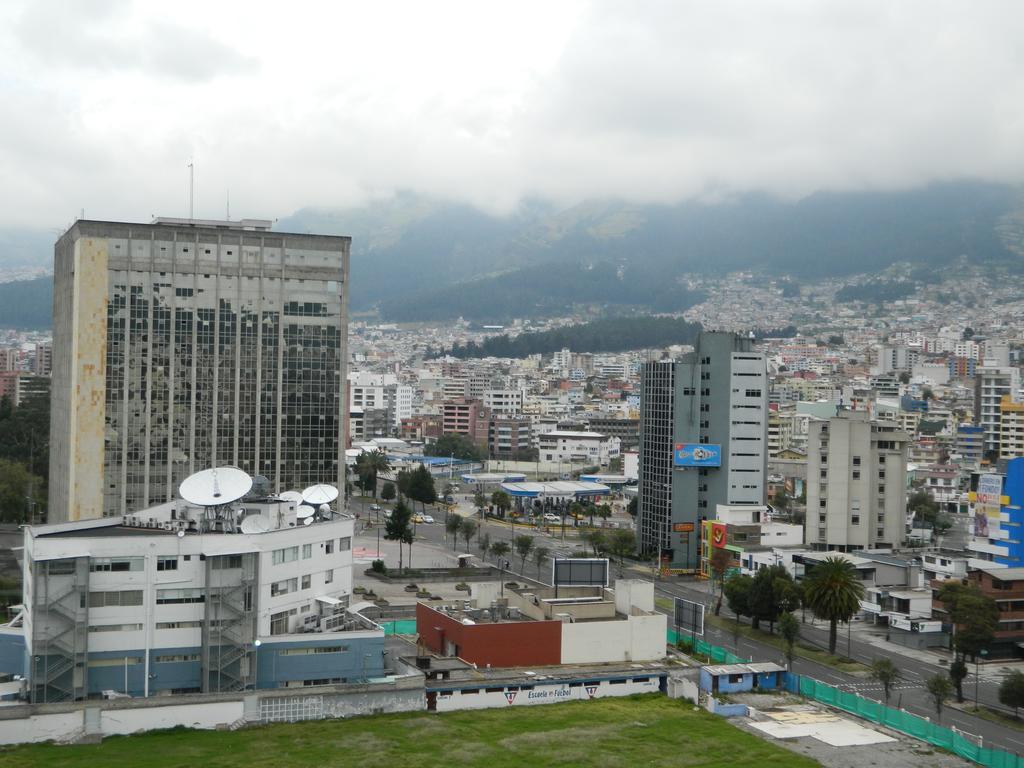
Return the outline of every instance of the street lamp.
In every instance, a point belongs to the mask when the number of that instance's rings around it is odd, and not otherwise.
[[[262,643],[260,639],[256,639],[253,644],[254,646],[254,653],[255,657],[254,662],[253,685],[254,690],[258,690],[258,651]]]
[[[980,673],[979,675],[980,657],[987,656],[988,652],[986,649],[981,649],[975,656],[976,669],[975,690],[975,705],[976,711],[979,707],[979,681]]]

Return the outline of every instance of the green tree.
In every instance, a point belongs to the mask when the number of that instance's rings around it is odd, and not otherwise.
[[[969,669],[963,659],[958,657],[950,665],[948,673],[949,677],[955,688],[958,703],[964,702],[963,687],[963,683],[969,673]]]
[[[733,628],[733,634],[734,644],[738,647],[739,628],[740,616],[750,615],[749,598],[753,580],[748,574],[735,573],[726,579],[724,590],[725,597],[730,609],[734,613],[735,621]]]
[[[473,502],[476,509],[482,519],[484,515],[482,511],[486,508],[487,504],[486,496],[483,490],[479,486],[475,489]]]
[[[841,557],[827,557],[815,566],[806,580],[804,589],[805,599],[815,616],[829,622],[829,653],[834,655],[836,651],[838,622],[849,622],[859,609],[859,600],[863,597],[864,588],[853,565],[847,560]]]
[[[635,533],[627,529],[617,528],[612,530],[610,534],[607,538],[607,551],[618,559],[620,572],[624,564],[624,558],[635,553],[637,544]]]
[[[635,519],[637,515],[638,511],[638,497],[633,497],[629,502],[626,508],[628,514]]]
[[[491,502],[498,512],[499,517],[504,518],[506,512],[512,507],[512,501],[510,495],[506,492],[502,490],[497,490],[492,493]]]
[[[461,526],[464,519],[457,515],[452,513],[445,522],[446,538],[450,535],[452,538],[453,549],[457,548],[458,537],[461,530]]]
[[[385,539],[399,542],[399,554],[400,558],[399,571],[403,569],[402,543],[407,543],[412,534],[411,521],[413,511],[402,501],[398,501],[385,523]]]
[[[886,657],[882,657],[874,660],[871,665],[870,674],[872,678],[882,685],[883,689],[885,704],[889,702],[891,688],[901,679],[901,673],[892,660]]]
[[[612,515],[612,507],[608,504],[602,504],[597,506],[596,513],[602,520],[602,527],[607,526],[607,521]]]
[[[501,563],[511,550],[511,548],[508,542],[501,540],[497,540],[490,544],[489,550],[491,555],[496,559],[500,567],[504,567]]]
[[[994,600],[983,594],[975,584],[967,584],[954,580],[948,580],[940,587],[937,597],[945,606],[951,622],[956,626],[954,649],[958,655],[973,657],[992,643],[999,618],[998,608]]]
[[[583,532],[580,539],[591,546],[594,557],[599,556],[607,551],[609,543],[603,531],[595,529],[591,529]]]
[[[774,633],[774,624],[780,613],[798,607],[793,588],[793,579],[784,566],[774,565],[759,569],[753,579],[748,599],[748,603],[752,616],[754,628],[758,628],[760,621],[768,621],[770,625],[770,632]]]
[[[420,502],[424,513],[426,505],[433,504],[437,501],[437,497],[434,479],[425,465],[419,464],[412,474],[412,478],[407,495],[413,500]]]
[[[11,523],[22,523],[33,522],[29,519],[30,499],[35,501],[37,514],[45,510],[45,491],[42,478],[30,473],[26,464],[5,459],[0,459],[0,521]]]
[[[516,552],[520,557],[521,561],[521,573],[524,574],[525,568],[525,562],[534,548],[534,539],[528,535],[520,535],[515,537],[514,544]]]
[[[394,483],[390,481],[386,481],[382,486],[380,495],[382,500],[386,502],[389,502],[395,499],[396,495],[396,488]]]
[[[953,685],[945,675],[938,673],[926,681],[926,689],[933,700],[937,715],[937,720],[941,722],[941,717],[943,706],[953,689]]]
[[[925,489],[920,488],[909,495],[907,505],[908,511],[913,514],[916,522],[920,525],[931,525],[934,521],[939,511],[939,506],[933,498],[930,492]]]
[[[401,496],[411,497],[410,493],[414,483],[414,471],[409,468],[402,468],[397,474],[395,480],[398,491]]]
[[[732,561],[731,551],[727,549],[718,547],[713,547],[709,561],[709,566],[712,576],[712,589],[714,590],[717,585],[718,595],[714,611],[715,616],[720,615],[721,608],[724,592],[724,586],[730,565]]]
[[[459,531],[464,539],[466,544],[466,548],[469,548],[471,540],[478,530],[478,525],[476,521],[468,518],[462,518],[459,524]]]
[[[377,482],[379,474],[385,474],[391,471],[391,465],[386,453],[379,449],[371,451],[363,451],[356,460],[356,471],[360,478],[364,490],[371,490],[375,503],[377,499]]]
[[[483,557],[486,557],[491,547],[491,541],[489,533],[480,533],[477,537],[477,544]]]
[[[785,644],[785,651],[789,669],[792,670],[792,667],[795,654],[795,645],[800,633],[800,624],[791,612],[783,612],[779,617],[779,624],[780,634]]]
[[[533,561],[537,568],[538,578],[540,575],[541,571],[545,564],[550,558],[550,548],[543,546],[538,546],[534,548],[533,555]]]
[[[1024,673],[1018,670],[1014,670],[1005,677],[1001,683],[998,692],[999,701],[1006,706],[1012,706],[1015,711],[1014,717],[1017,718],[1019,708],[1024,705]]]
[[[457,434],[444,434],[433,443],[426,446],[424,451],[426,456],[443,457],[452,457],[466,461],[482,461],[485,457],[477,444],[465,436]]]

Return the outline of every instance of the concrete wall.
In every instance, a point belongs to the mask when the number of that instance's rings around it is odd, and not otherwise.
[[[333,718],[401,711],[421,711],[425,706],[423,679],[418,673],[385,683],[343,686],[323,686],[284,691],[214,695],[186,695],[162,698],[101,700],[74,703],[42,705],[19,705],[0,708],[0,745],[50,741],[71,742],[86,736],[101,736],[123,735],[178,726],[197,729],[216,729],[242,722],[275,722]]]
[[[625,696],[640,693],[655,693],[659,691],[661,677],[641,675],[633,677],[628,676],[601,680],[559,682],[529,686],[495,684],[489,687],[479,686],[467,686],[436,691],[436,711],[453,711],[463,709],[503,708],[510,706],[526,706],[618,696]]]
[[[561,664],[600,663],[627,661],[644,661],[664,659],[666,652],[667,617],[663,613],[639,616],[630,616],[625,620],[618,620],[562,624]]]

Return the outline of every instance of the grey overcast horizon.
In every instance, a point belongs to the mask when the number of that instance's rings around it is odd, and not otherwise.
[[[188,161],[196,162],[196,216],[223,217],[229,189],[233,216],[282,217],[302,207],[348,207],[387,198],[402,190],[472,204],[492,213],[510,212],[522,199],[538,197],[569,206],[585,199],[616,198],[638,203],[716,200],[754,190],[794,200],[820,190],[908,189],[935,181],[966,178],[1017,184],[1024,178],[1024,4],[1017,2],[722,0],[711,2],[520,2],[238,3],[17,0],[0,5],[0,97],[6,108],[0,124],[0,226],[60,228],[84,209],[89,217],[146,221],[152,214],[185,215],[188,208]]]

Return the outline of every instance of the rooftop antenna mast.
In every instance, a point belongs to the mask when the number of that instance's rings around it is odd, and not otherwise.
[[[190,159],[187,165],[189,172],[189,219],[190,221],[194,220],[194,160]]]

